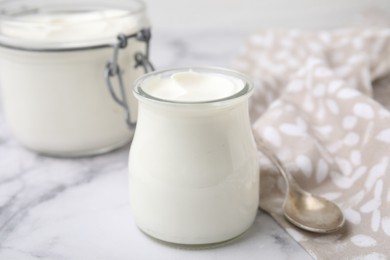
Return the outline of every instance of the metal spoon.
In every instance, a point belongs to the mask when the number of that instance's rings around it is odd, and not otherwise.
[[[328,233],[336,231],[343,227],[345,220],[344,216],[340,208],[335,203],[323,198],[304,191],[296,182],[290,174],[288,174],[277,157],[270,151],[262,141],[258,142],[259,149],[266,155],[277,168],[283,177],[286,183],[287,189],[283,206],[284,215],[291,223],[300,228],[309,231],[319,233]]]

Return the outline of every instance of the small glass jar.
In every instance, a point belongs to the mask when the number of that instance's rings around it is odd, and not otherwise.
[[[257,213],[259,188],[259,169],[256,147],[250,125],[248,111],[248,99],[254,90],[247,77],[232,71],[214,68],[181,68],[151,73],[143,76],[135,82],[134,93],[139,102],[139,111],[137,127],[129,154],[130,192],[131,205],[136,223],[141,230],[153,237],[166,242],[178,244],[203,246],[231,240],[246,231],[252,224]],[[205,75],[210,74],[240,81],[243,87],[238,93],[219,99],[196,102],[161,99],[149,94],[143,85],[150,79],[170,77],[176,73],[189,71]]]
[[[132,82],[146,70],[142,66],[147,60],[150,35],[148,30],[149,26],[143,2],[135,0],[118,0],[114,1],[102,0],[15,0],[0,2],[0,83],[2,90],[2,101],[6,120],[14,135],[24,146],[41,153],[59,156],[75,156],[96,154],[106,152],[126,144],[132,139],[137,113],[137,100],[130,94]],[[128,125],[123,118],[124,108]],[[114,80],[118,77],[120,85]]]

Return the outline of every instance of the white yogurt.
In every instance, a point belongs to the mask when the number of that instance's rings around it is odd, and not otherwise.
[[[143,83],[142,89],[150,95],[162,99],[174,101],[186,101],[190,102],[209,101],[226,98],[233,95],[243,89],[244,85],[244,81],[231,77],[227,77],[222,75],[209,73],[205,74],[198,73],[191,71],[183,72],[177,73],[168,78],[156,77],[152,78]]]
[[[129,15],[129,11],[114,9],[101,9],[78,12],[58,12],[50,13],[40,12],[18,16],[18,20],[5,20],[0,23],[0,30],[3,35],[10,37],[13,41],[21,40],[25,40],[32,44],[36,43],[46,45],[51,44],[79,44],[83,41],[87,41],[89,45],[94,41],[106,41],[108,38],[112,43],[119,33],[132,33],[138,31],[141,27],[145,25],[145,20],[136,15]]]
[[[112,99],[105,84],[104,73],[106,63],[111,59],[113,49],[109,47],[74,51],[24,51],[2,47],[0,51],[1,60],[0,77],[0,84],[2,88],[2,98],[6,119],[16,138],[25,146],[42,153],[64,156],[88,155],[107,151],[129,142],[133,134],[126,125],[122,108]],[[44,11],[18,16],[14,19],[4,19],[0,21],[0,40],[3,44],[25,48],[65,48],[92,46],[104,43],[115,43],[118,33],[133,34],[145,26],[144,12],[133,14],[120,9],[100,9],[76,12],[47,11],[43,5]],[[131,94],[132,81],[143,73],[142,68],[135,70],[134,54],[138,51],[145,52],[145,45],[135,40],[130,40],[127,48],[120,51],[119,63],[124,73],[124,80],[129,92],[128,96],[132,118],[135,122],[137,113],[137,102]],[[28,1],[27,6],[36,2]]]
[[[155,73],[139,80],[135,89],[136,96],[139,100],[139,112],[138,123],[131,149],[129,163],[131,204],[137,225],[146,233],[161,240],[181,244],[206,244],[222,242],[236,237],[248,229],[254,220],[258,206],[259,172],[256,149],[249,122],[247,100],[251,92],[243,77],[237,74],[223,70],[198,68],[190,71],[185,69],[168,71],[169,75],[160,76],[168,72]]]

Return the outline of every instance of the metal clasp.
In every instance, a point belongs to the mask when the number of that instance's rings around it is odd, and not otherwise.
[[[130,108],[128,101],[126,88],[123,79],[123,72],[120,67],[118,63],[119,50],[127,47],[129,38],[134,38],[139,41],[145,42],[145,53],[140,52],[136,52],[134,55],[135,63],[135,68],[142,66],[145,73],[152,71],[154,71],[154,67],[149,59],[149,54],[151,34],[149,27],[148,29],[143,29],[136,33],[131,35],[119,34],[117,38],[118,42],[112,45],[113,49],[113,53],[112,58],[106,65],[105,72],[105,76],[106,84],[111,95],[115,102],[119,104],[125,111],[125,119],[127,124],[130,129],[134,129],[137,123],[131,119]],[[119,87],[120,91],[120,98],[116,94],[112,83],[112,79],[116,77],[118,78]]]

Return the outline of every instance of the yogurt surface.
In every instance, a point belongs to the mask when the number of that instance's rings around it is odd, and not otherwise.
[[[202,73],[191,71],[179,72],[167,77],[163,77],[159,75],[154,76],[147,80],[143,83],[142,90],[151,96],[161,99],[172,101],[197,102],[217,100],[229,97],[239,92],[244,88],[245,84],[242,80],[232,77],[224,75],[212,73]]]
[[[134,33],[141,27],[144,21],[138,17],[129,15],[129,12],[124,10],[108,9],[104,10],[93,10],[81,12],[70,12],[36,13],[19,16],[17,20],[8,20],[0,22],[0,33],[9,40],[17,41],[18,40],[24,40],[31,43],[52,44],[56,43],[58,44],[69,43],[74,44],[78,42],[87,41],[89,42],[112,38],[110,42],[115,40],[118,33]]]

